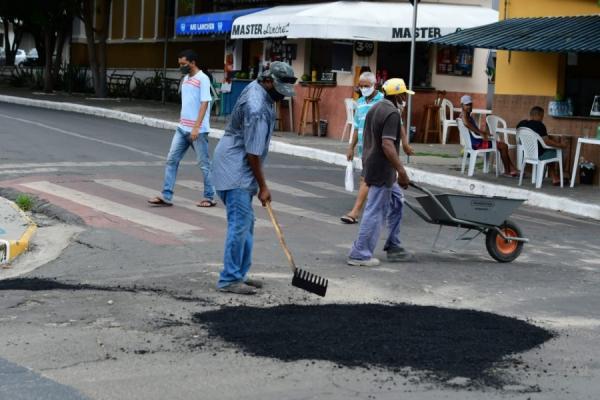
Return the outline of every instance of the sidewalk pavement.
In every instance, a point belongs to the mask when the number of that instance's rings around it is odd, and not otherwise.
[[[525,199],[528,205],[600,220],[600,190],[597,186],[577,185],[574,189],[555,187],[547,180],[541,189],[535,189],[530,180],[525,178],[522,186],[518,187],[518,178],[496,177],[493,173],[483,174],[479,168],[472,178],[460,174],[461,156],[461,145],[449,145],[414,143],[415,156],[402,158],[413,181],[475,195],[500,196]],[[80,94],[48,94],[7,87],[1,87],[0,101],[5,102],[81,113],[117,119],[159,128],[174,129],[179,118],[179,105],[172,103],[163,104],[155,101],[120,99],[97,99]],[[345,155],[348,144],[339,140],[310,136],[299,136],[295,133],[276,131],[272,140],[271,151],[296,156],[305,157],[324,162],[342,166],[347,164]],[[222,136],[226,118],[214,116],[211,120],[212,131],[210,136],[218,138]],[[355,160],[355,167],[361,168],[360,160]],[[343,183],[343,175],[339,179]]]
[[[12,261],[21,254],[28,249],[30,241],[36,230],[36,226],[30,218],[23,212],[19,208],[16,204],[0,196],[0,265],[6,265]]]

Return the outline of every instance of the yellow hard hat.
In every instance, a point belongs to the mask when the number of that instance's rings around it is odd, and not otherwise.
[[[405,93],[412,95],[416,94],[415,92],[407,89],[406,85],[403,79],[399,78],[393,78],[386,80],[382,87],[386,95],[395,95]]]

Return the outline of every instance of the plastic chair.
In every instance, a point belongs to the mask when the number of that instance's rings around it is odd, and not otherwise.
[[[447,141],[448,131],[450,127],[456,127],[457,125],[456,121],[454,118],[454,108],[452,103],[446,99],[442,99],[439,112],[440,114],[440,118],[442,130],[442,134],[441,143],[445,145]]]
[[[344,101],[346,113],[346,121],[342,133],[341,141],[344,141],[345,134],[348,127],[349,127],[349,142],[352,141],[355,128],[354,123],[354,115],[357,105],[355,101],[351,98],[345,98]]]
[[[487,154],[494,154],[497,161],[498,155],[496,147],[496,143],[494,139],[491,139],[492,147],[488,149],[473,149],[471,142],[471,136],[482,140],[482,137],[472,133],[464,124],[461,118],[455,120],[457,125],[463,146],[463,156],[461,168],[461,174],[464,174],[467,158],[469,158],[468,177],[473,176],[476,164],[477,156],[482,155],[484,160],[483,173],[489,173]],[[495,162],[496,172],[496,176],[498,176],[498,162]]]
[[[215,116],[219,116],[221,114],[220,112],[221,108],[220,105],[221,101],[220,88],[221,84],[219,83],[215,83],[210,86],[212,101],[213,105],[211,109],[214,112]]]
[[[507,145],[509,150],[516,149],[517,161],[517,166],[520,167],[522,158],[522,151],[521,147],[517,138],[515,138],[515,144],[512,144],[509,140],[510,134],[506,132],[507,126],[506,121],[502,118],[498,116],[494,115],[488,115],[486,118],[486,122],[489,128],[491,135],[497,139],[501,138],[503,142]],[[502,129],[499,132],[498,128]]]
[[[539,135],[534,131],[528,128],[522,127],[517,129],[517,134],[523,153],[523,158],[520,168],[519,186],[522,185],[524,171],[526,164],[532,164],[532,181],[537,189],[541,188],[542,182],[544,175],[546,165],[558,161],[560,174],[560,187],[563,187],[562,149],[547,146]],[[556,150],[556,157],[545,160],[540,160],[538,152],[538,143],[545,149]]]

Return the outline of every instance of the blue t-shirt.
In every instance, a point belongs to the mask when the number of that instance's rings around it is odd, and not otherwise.
[[[355,128],[358,132],[357,152],[359,157],[362,157],[363,147],[363,134],[366,116],[371,107],[379,101],[385,97],[381,92],[377,91],[374,97],[368,102],[367,102],[365,97],[360,97],[357,101],[357,108],[355,112],[354,118],[354,122]]]
[[[186,132],[191,132],[197,119],[200,108],[202,102],[208,102],[208,106],[203,120],[201,124],[199,132],[210,132],[210,103],[212,100],[210,89],[210,81],[207,75],[200,71],[192,77],[188,75],[185,76],[181,85],[181,91],[182,103],[179,127]]]

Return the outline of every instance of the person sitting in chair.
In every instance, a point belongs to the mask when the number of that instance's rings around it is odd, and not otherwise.
[[[530,119],[521,121],[517,124],[517,128],[523,127],[531,129],[539,135],[547,146],[556,147],[556,148],[565,149],[568,145],[556,141],[550,138],[548,135],[546,127],[543,122],[544,112],[543,108],[535,105],[530,111]],[[545,160],[557,157],[556,149],[546,149],[540,144],[538,144],[538,156],[540,160]],[[549,174],[555,187],[560,185],[560,174],[558,168],[558,164],[557,162],[553,168],[549,168]],[[565,182],[568,178],[564,178]]]
[[[463,95],[461,98],[461,105],[462,109],[461,118],[465,126],[470,133],[471,144],[474,150],[483,149],[488,149],[492,147],[492,143],[489,139],[489,132],[480,130],[472,115],[472,98],[468,95]],[[505,176],[515,177],[518,176],[518,172],[510,159],[507,144],[498,140],[496,145],[501,157],[505,172]],[[474,137],[473,135],[479,135],[481,138]]]

